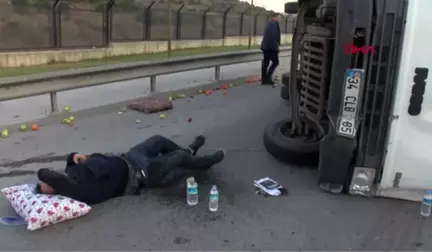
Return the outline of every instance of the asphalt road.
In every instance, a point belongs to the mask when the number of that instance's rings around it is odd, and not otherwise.
[[[268,250],[334,250],[341,251],[356,250],[393,251],[432,250],[431,221],[419,217],[420,204],[416,203],[380,198],[368,199],[344,195],[330,195],[318,190],[316,183],[316,171],[312,168],[291,167],[276,161],[264,151],[262,141],[262,134],[266,124],[287,117],[287,104],[279,99],[279,89],[253,84],[247,84],[228,90],[226,97],[217,92],[208,97],[199,95],[189,101],[183,100],[175,101],[174,110],[167,112],[165,120],[160,120],[158,115],[145,115],[130,111],[120,115],[116,114],[122,106],[114,105],[104,109],[77,113],[75,128],[56,123],[44,125],[38,132],[12,133],[7,139],[0,139],[0,188],[19,183],[31,183],[36,181],[34,174],[18,176],[19,172],[33,172],[40,167],[63,168],[65,163],[58,161],[66,154],[73,151],[86,152],[121,152],[154,134],[162,134],[186,146],[197,134],[207,135],[207,142],[201,153],[211,152],[218,148],[224,148],[228,151],[225,160],[206,174],[199,177],[200,203],[195,207],[190,207],[186,204],[184,182],[168,188],[154,190],[141,196],[117,198],[96,206],[87,216],[33,232],[26,231],[25,226],[0,226],[0,250],[99,250],[210,250],[214,251],[229,250],[255,251]],[[252,187],[252,181],[265,176],[272,177],[288,188],[290,196],[267,198],[256,195]],[[216,184],[220,191],[220,210],[214,214],[208,211],[207,199],[211,184]],[[4,197],[0,202],[0,215],[13,215],[13,210]],[[108,99],[107,94],[99,95],[93,90],[91,94],[81,93],[85,98],[94,97],[99,100]],[[74,99],[73,109],[86,100],[80,96]],[[193,121],[187,123],[187,117],[192,117]],[[140,119],[141,123],[137,124],[135,119]],[[174,84],[177,78],[171,77]]]

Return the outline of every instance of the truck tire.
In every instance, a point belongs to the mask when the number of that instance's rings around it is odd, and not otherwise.
[[[286,163],[304,166],[313,166],[318,164],[319,156],[319,140],[311,141],[306,140],[305,137],[294,137],[294,138],[284,135],[283,132],[286,129],[287,125],[291,125],[292,120],[283,120],[267,126],[264,132],[263,138],[264,144],[266,151],[270,154],[275,158],[281,161]]]
[[[289,101],[289,89],[287,85],[283,85],[281,88],[281,98],[285,100]]]

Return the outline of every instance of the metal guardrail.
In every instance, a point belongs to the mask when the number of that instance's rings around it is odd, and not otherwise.
[[[151,61],[127,63],[100,66],[88,68],[64,70],[52,72],[15,77],[4,78],[0,79],[0,101],[3,101],[45,94],[50,94],[51,108],[52,112],[58,112],[57,97],[57,92],[118,82],[141,78],[150,77],[150,92],[156,92],[156,76],[161,75],[194,70],[209,68],[215,67],[215,80],[220,80],[220,67],[228,65],[257,61],[262,59],[262,52],[259,50],[244,50],[242,51],[181,57],[177,57],[169,59]],[[280,53],[280,57],[290,57],[291,47],[282,47]]]

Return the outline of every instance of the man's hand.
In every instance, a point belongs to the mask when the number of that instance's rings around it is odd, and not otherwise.
[[[87,156],[83,154],[79,153],[78,153],[73,156],[73,160],[75,164],[78,164],[86,160],[87,160]]]

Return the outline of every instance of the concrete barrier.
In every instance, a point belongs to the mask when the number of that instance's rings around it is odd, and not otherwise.
[[[74,62],[92,59],[101,59],[106,57],[131,55],[163,52],[168,50],[168,45],[167,41],[143,41],[141,42],[133,42],[113,43],[107,48],[82,49],[64,50],[39,51],[17,52],[12,52],[0,53],[0,67],[20,67],[40,65],[65,62]],[[173,40],[171,44],[173,50],[191,49],[195,48],[208,47],[235,46],[247,46],[249,42],[249,36],[229,37],[223,39],[193,40],[181,40],[177,41]],[[281,39],[281,44],[291,44],[292,34],[282,34]],[[260,45],[263,36],[256,36],[252,38],[252,45]]]

